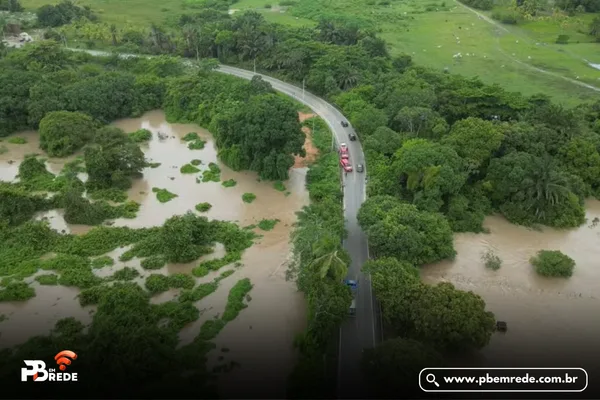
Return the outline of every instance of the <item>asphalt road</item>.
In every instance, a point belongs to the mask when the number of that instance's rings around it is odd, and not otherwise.
[[[360,365],[363,349],[374,347],[381,337],[381,321],[378,304],[373,294],[370,279],[361,272],[361,267],[369,258],[367,239],[357,220],[358,210],[366,198],[366,180],[367,172],[363,150],[359,140],[350,141],[347,134],[355,132],[351,125],[342,128],[341,121],[348,121],[339,110],[324,100],[300,88],[272,77],[233,67],[221,65],[216,71],[250,80],[254,75],[259,75],[271,84],[274,89],[291,97],[309,107],[327,123],[334,135],[337,145],[344,142],[348,145],[350,160],[355,170],[358,163],[364,164],[364,173],[352,172],[343,177],[344,189],[344,211],[348,236],[344,243],[345,248],[349,253],[352,259],[347,278],[357,280],[359,285],[356,297],[356,316],[348,319],[340,326],[339,342],[338,389],[338,398],[369,398],[362,376]],[[105,52],[90,50],[82,50],[89,54],[100,56],[111,55]],[[139,56],[132,54],[120,54],[125,58]]]

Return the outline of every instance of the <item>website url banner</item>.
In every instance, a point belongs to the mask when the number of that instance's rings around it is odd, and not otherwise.
[[[582,392],[588,387],[588,374],[583,368],[424,368],[419,375],[419,387],[426,392],[556,392]]]

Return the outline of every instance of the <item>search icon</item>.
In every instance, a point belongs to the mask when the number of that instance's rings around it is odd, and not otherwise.
[[[431,384],[431,383],[436,385],[435,386],[439,388],[441,386],[436,382],[436,378],[435,375],[430,373],[426,377],[426,381]]]

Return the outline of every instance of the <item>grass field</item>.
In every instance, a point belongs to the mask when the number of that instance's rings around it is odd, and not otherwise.
[[[598,98],[599,92],[577,85],[574,80],[600,88],[600,71],[590,67],[584,60],[600,64],[600,44],[592,42],[590,37],[582,33],[593,16],[587,15],[570,18],[565,21],[531,21],[515,26],[494,24],[453,0],[297,0],[289,7],[278,7],[278,0],[242,0],[231,7],[238,12],[251,9],[261,12],[269,21],[295,26],[312,26],[322,16],[348,16],[378,30],[381,36],[390,43],[390,51],[394,54],[409,53],[417,63],[439,69],[447,68],[450,72],[470,76],[479,76],[485,83],[498,84],[507,89],[528,94],[543,93],[566,105],[573,105]],[[152,22],[168,22],[181,14],[194,11],[194,0],[79,0],[80,4],[90,5],[107,22],[147,25]],[[21,0],[25,7],[35,9],[49,0]],[[558,34],[569,34],[570,42],[566,45],[554,44]],[[463,57],[452,57],[459,52]]]

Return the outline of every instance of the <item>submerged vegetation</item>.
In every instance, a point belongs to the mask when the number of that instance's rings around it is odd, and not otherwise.
[[[531,258],[530,262],[534,267],[537,273],[543,276],[550,277],[571,277],[573,273],[575,265],[575,261],[573,259],[559,251],[542,250],[537,253],[537,255]]]

